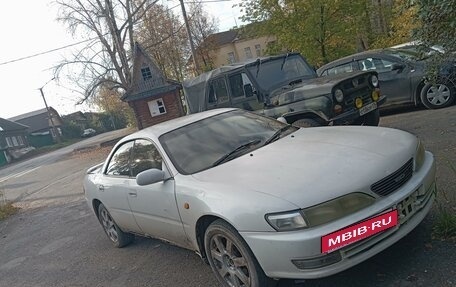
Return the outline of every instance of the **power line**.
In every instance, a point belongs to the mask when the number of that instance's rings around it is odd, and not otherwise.
[[[24,60],[35,57],[50,53],[60,50],[64,49],[81,44],[82,43],[98,39],[98,37],[94,38],[92,38],[88,39],[78,42],[64,46],[57,48],[49,50],[35,54],[23,57],[18,58],[16,59],[10,60],[3,62],[0,63],[0,66]]]
[[[0,62],[0,66],[12,63],[21,61],[32,58],[50,53],[68,48],[74,46],[90,41],[97,39],[98,37],[88,39],[84,40],[71,44],[57,48],[30,55],[3,62]],[[204,3],[225,2],[229,2],[234,0],[204,0],[202,1],[187,1],[183,2],[188,4],[195,3]],[[165,10],[165,12],[169,11],[181,5],[179,4]]]

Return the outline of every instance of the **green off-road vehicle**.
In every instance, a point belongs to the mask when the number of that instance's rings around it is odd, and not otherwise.
[[[221,67],[184,82],[183,86],[189,113],[194,113],[216,108],[236,107],[260,113],[300,127],[306,127],[328,125],[341,125],[348,124],[377,126],[379,122],[379,106],[385,102],[386,98],[380,95],[379,84],[377,73],[373,71],[318,77],[315,71],[299,53],[290,53],[285,55],[267,57]]]

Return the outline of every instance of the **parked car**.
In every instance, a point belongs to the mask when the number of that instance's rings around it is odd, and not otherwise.
[[[377,71],[383,94],[387,96],[387,105],[400,104],[413,104],[417,105],[421,103],[426,107],[430,109],[436,109],[449,106],[455,101],[456,85],[456,62],[452,63],[446,63],[440,67],[439,76],[436,83],[427,83],[427,70],[425,69],[429,66],[428,62],[429,56],[433,53],[440,53],[436,50],[430,50],[430,54],[424,55],[418,52],[418,46],[408,46],[401,49],[390,48],[368,51],[351,55],[327,64],[317,70],[318,76],[324,76],[344,74],[359,71]]]
[[[94,129],[90,128],[86,129],[85,129],[82,134],[81,136],[84,137],[90,137],[96,134],[96,131]]]
[[[377,126],[379,121],[378,107],[384,102],[385,98],[380,95],[376,71],[360,72],[350,75],[341,75],[323,78],[318,78],[316,73],[300,54],[296,53],[289,54],[262,58],[242,63],[225,66],[203,74],[193,79],[184,81],[183,86],[189,112],[193,113],[218,108],[234,107],[257,112],[302,127],[328,125],[337,125],[352,124]]]
[[[435,198],[435,165],[433,155],[425,150],[421,141],[407,132],[388,128],[347,126],[301,129],[264,116],[238,109],[218,109],[187,116],[153,126],[125,137],[117,143],[104,163],[89,169],[84,180],[84,191],[89,206],[98,218],[110,241],[117,247],[123,247],[133,240],[133,234],[158,238],[195,251],[209,263],[215,275],[223,286],[263,287],[270,278],[319,278],[345,270],[371,257],[392,245],[416,227],[428,213]]]

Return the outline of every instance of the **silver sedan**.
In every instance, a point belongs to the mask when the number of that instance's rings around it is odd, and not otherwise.
[[[150,127],[126,137],[117,143],[104,163],[89,169],[84,181],[84,188],[88,204],[98,218],[109,239],[118,248],[130,243],[136,235],[157,238],[195,251],[209,263],[215,275],[223,286],[240,286],[259,287],[266,286],[278,278],[306,279],[323,277],[345,270],[369,258],[390,246],[407,234],[421,222],[431,208],[435,195],[435,165],[433,155],[425,150],[421,141],[409,133],[393,129],[374,127],[328,127],[300,129],[263,116],[236,109],[222,109],[195,114]]]

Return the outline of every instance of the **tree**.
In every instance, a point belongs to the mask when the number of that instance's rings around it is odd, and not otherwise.
[[[374,5],[372,4],[368,5],[370,11],[378,11],[375,13],[371,13],[371,26],[382,27],[376,31],[372,31],[370,38],[370,48],[380,48],[387,47],[411,41],[413,37],[413,31],[418,27],[420,22],[417,19],[417,5],[410,4],[410,0],[395,0],[390,3],[383,3],[380,1]]]
[[[283,1],[263,0],[249,0],[240,4],[243,12],[242,20],[250,22],[262,23],[262,34],[273,34],[278,38],[279,44],[289,50],[302,52],[310,61],[319,65],[339,57],[355,50],[360,38],[365,34],[358,24],[362,19],[366,20],[365,9],[365,0],[335,0],[331,1],[309,0],[287,0]]]
[[[441,0],[437,1],[425,0],[417,0],[418,8],[418,14],[421,25],[416,29],[415,34],[416,38],[423,42],[424,45],[430,47],[436,45],[441,46],[446,53],[441,55],[441,60],[448,60],[448,58],[453,58],[456,51],[456,0]]]
[[[70,78],[82,90],[83,101],[94,95],[100,86],[105,83],[109,83],[113,87],[126,92],[132,81],[130,56],[134,46],[135,28],[143,18],[146,11],[159,0],[56,0],[60,15],[58,19],[64,23],[73,34],[86,35],[88,39],[85,47],[75,54],[73,59],[66,60],[56,67],[57,77],[63,71],[69,72]],[[76,75],[73,71],[79,71]]]
[[[192,38],[194,43],[197,48],[196,51],[198,57],[199,63],[204,72],[215,68],[211,55],[211,51],[217,48],[216,44],[213,40],[215,39],[208,37],[218,31],[218,22],[214,17],[210,17],[204,10],[201,1],[197,1],[191,3],[189,11],[189,21]]]
[[[142,23],[138,28],[137,37],[138,41],[142,44],[144,48],[151,56],[155,62],[168,78],[182,81],[184,76],[184,69],[188,55],[187,36],[184,24],[180,22],[178,17],[172,11],[172,10],[157,4],[149,9],[146,13]]]
[[[112,82],[109,78],[107,81],[103,81],[95,96],[90,99],[90,102],[95,105],[101,110],[109,117],[108,124],[104,126],[111,126],[112,129],[122,128],[128,125],[132,126],[136,124],[134,115],[133,111],[129,106],[129,105],[121,100],[121,91],[112,84]]]

